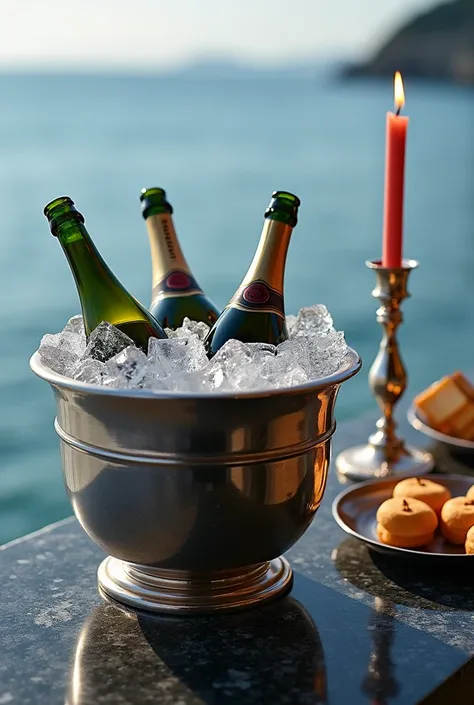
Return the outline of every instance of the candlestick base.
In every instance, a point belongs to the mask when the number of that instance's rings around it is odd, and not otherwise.
[[[397,475],[414,477],[424,475],[434,470],[434,459],[430,453],[406,446],[401,447],[398,456],[388,461],[386,449],[369,443],[367,444],[347,449],[338,455],[336,459],[336,468],[341,474],[350,479],[360,481]]]

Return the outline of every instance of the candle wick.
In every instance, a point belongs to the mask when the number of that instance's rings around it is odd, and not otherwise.
[[[397,116],[400,116],[401,112],[401,106],[398,106],[396,113]]]

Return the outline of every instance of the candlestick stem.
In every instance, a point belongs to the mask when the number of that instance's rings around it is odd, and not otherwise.
[[[434,461],[430,453],[407,447],[396,431],[397,426],[394,416],[394,409],[406,389],[407,375],[401,356],[397,336],[397,330],[403,320],[401,303],[410,296],[407,285],[410,272],[418,266],[418,262],[411,260],[405,260],[400,267],[383,267],[378,261],[370,261],[365,264],[376,273],[376,285],[372,294],[381,304],[376,313],[377,319],[384,330],[378,353],[369,372],[369,386],[382,412],[382,416],[376,424],[377,431],[369,437],[367,445],[348,449],[339,455],[336,460],[336,466],[341,473],[353,479],[369,479],[373,477],[384,477],[395,474],[423,475],[433,469]]]

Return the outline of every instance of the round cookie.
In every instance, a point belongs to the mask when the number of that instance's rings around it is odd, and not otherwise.
[[[474,526],[469,529],[469,530],[466,537],[465,548],[466,554],[474,554]]]
[[[446,502],[441,511],[441,518],[440,527],[442,535],[451,543],[461,545],[465,543],[468,530],[474,526],[474,498],[470,499],[466,497],[454,497]]]
[[[451,498],[451,492],[444,486],[429,479],[423,478],[406,478],[398,483],[394,488],[393,493],[393,497],[412,498],[418,499],[426,503],[438,514],[439,514],[444,503]]]
[[[413,548],[425,545],[433,539],[434,532],[438,524],[438,520],[436,514],[431,507],[421,500],[410,498],[392,497],[381,504],[377,512],[377,534],[380,541],[386,544],[403,548]]]
[[[469,499],[474,499],[474,485],[472,485],[466,494],[466,497]]]

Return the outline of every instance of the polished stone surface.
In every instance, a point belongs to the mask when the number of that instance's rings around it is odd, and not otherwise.
[[[290,596],[259,610],[226,616],[187,618],[166,618],[132,614],[102,600],[96,590],[96,569],[103,556],[73,518],[6,546],[0,551],[1,611],[0,705],[15,703],[26,705],[147,705],[250,704],[413,705],[417,704],[471,705],[474,699],[474,573],[447,572],[443,565],[434,565],[430,572],[370,552],[338,529],[331,515],[331,502],[342,487],[333,467],[321,509],[309,531],[287,555],[295,571],[295,584]],[[334,451],[365,441],[373,426],[373,418],[342,425],[335,436]],[[474,473],[474,457],[453,457],[441,448],[435,448],[439,471]],[[424,438],[403,426],[410,441],[423,444]]]

